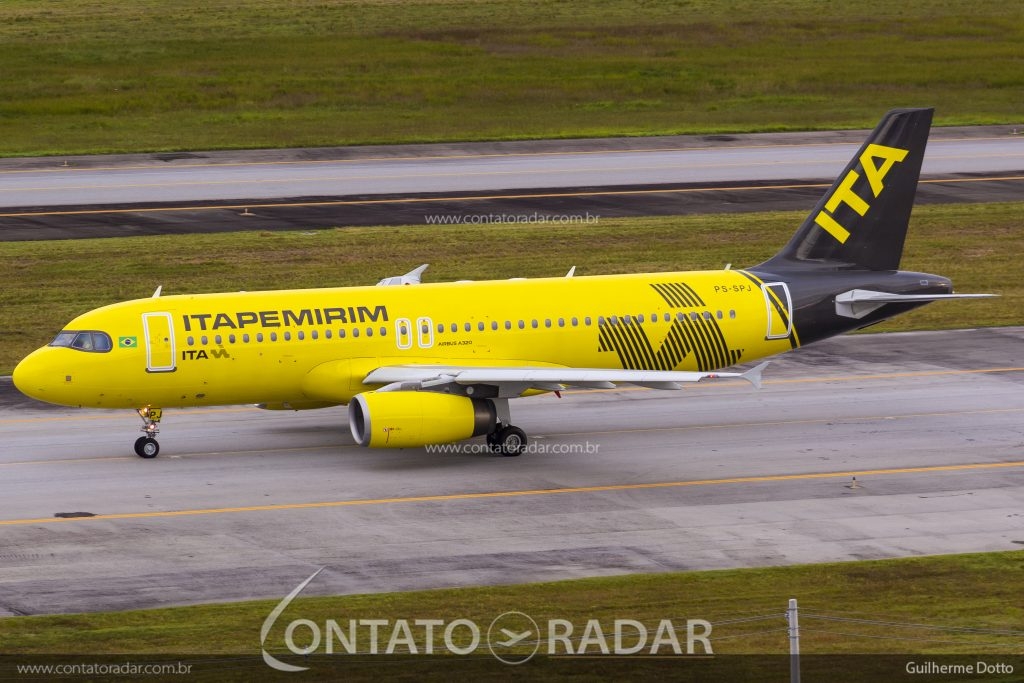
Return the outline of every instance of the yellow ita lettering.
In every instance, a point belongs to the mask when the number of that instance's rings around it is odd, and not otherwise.
[[[815,223],[843,245],[850,236],[850,231],[836,220],[833,215],[841,204],[845,204],[860,216],[864,216],[870,207],[869,202],[856,192],[854,186],[862,176],[854,170],[850,170],[836,188],[825,204],[825,210],[820,212],[815,218]],[[884,187],[884,179],[895,163],[903,161],[908,154],[908,150],[869,143],[858,158],[863,173],[867,180],[874,197],[878,197]],[[878,165],[875,160],[881,160]]]

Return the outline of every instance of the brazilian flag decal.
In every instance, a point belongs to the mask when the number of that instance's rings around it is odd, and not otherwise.
[[[118,338],[118,348],[128,349],[137,347],[137,337],[133,336],[123,336]]]

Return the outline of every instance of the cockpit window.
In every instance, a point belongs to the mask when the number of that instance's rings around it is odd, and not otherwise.
[[[51,343],[50,347],[65,347],[83,351],[96,352],[109,352],[112,348],[112,342],[110,336],[104,332],[94,331],[61,331]]]
[[[49,345],[53,347],[70,347],[77,334],[77,332],[61,331]]]

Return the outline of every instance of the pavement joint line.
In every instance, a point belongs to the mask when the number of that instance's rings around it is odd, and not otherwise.
[[[687,431],[717,429],[735,429],[743,427],[760,427],[858,422],[882,420],[898,420],[933,417],[944,417],[1009,413],[1024,413],[1024,407],[1014,408],[982,409],[967,411],[946,411],[897,415],[870,415],[866,416],[842,415],[800,420],[785,420],[728,424],[702,424],[668,427],[659,427],[632,429],[623,429],[569,433],[558,433],[559,437],[578,436],[589,436],[618,434]]]
[[[153,206],[113,209],[90,209],[59,211],[0,213],[0,218],[32,218],[56,216],[149,213],[185,212],[254,209],[295,208],[430,203],[460,201],[470,202],[477,201],[641,195],[664,194],[678,194],[704,192],[809,189],[826,188],[832,185],[827,182],[811,182],[783,185],[755,185],[728,187],[724,186],[602,191],[530,193],[524,194],[452,195],[440,197],[410,197],[357,200],[337,200],[310,202],[268,202],[264,200],[226,205]],[[922,179],[918,184],[966,183],[1022,181],[1024,176],[1007,176],[1001,177]]]
[[[683,432],[699,430],[730,429],[757,427],[822,424],[882,420],[899,420],[921,418],[995,414],[1024,412],[1024,407],[1013,408],[982,409],[970,411],[954,411],[892,415],[849,416],[794,420],[751,422],[732,424],[717,423],[631,429],[619,429],[603,431],[571,432],[552,434],[535,434],[534,439],[562,437],[671,432]],[[193,457],[255,455],[270,453],[303,452],[327,449],[355,448],[355,444],[334,444],[266,449],[248,449],[232,451],[212,451],[168,454],[165,459],[185,459]],[[75,458],[0,462],[0,469],[7,467],[119,461],[136,461],[136,456],[125,455],[121,456],[105,456],[90,458]]]
[[[1024,371],[1024,366],[1019,367],[1006,367],[948,370],[922,371],[860,375],[846,375],[827,377],[816,377],[763,380],[762,385],[770,385],[820,383],[867,380],[905,379],[923,377],[968,375],[973,374],[991,374]],[[121,409],[112,409],[106,414],[68,415],[41,417],[13,418],[0,418],[0,424],[5,424],[86,420],[100,420],[119,419],[128,413]],[[255,412],[259,408],[244,406],[216,408],[217,407],[174,410],[174,415],[194,415],[224,413]],[[643,387],[620,387],[613,389],[570,389],[562,393],[583,394],[614,393],[636,391],[651,391]],[[714,387],[723,388],[736,386],[736,382],[722,383],[701,383],[699,389]],[[683,389],[693,391],[699,387],[687,386]]]
[[[1024,467],[1024,461],[1013,461],[850,471],[758,476],[701,480],[586,486],[560,488],[467,493],[302,503],[129,513],[100,514],[92,517],[48,518],[0,520],[0,526],[21,526],[48,523],[102,521],[193,516],[232,513],[319,509],[394,504],[460,501],[562,494],[579,494],[737,484],[875,476],[1019,468]]]

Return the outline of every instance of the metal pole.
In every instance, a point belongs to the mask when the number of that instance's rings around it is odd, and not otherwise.
[[[797,599],[790,599],[787,614],[789,642],[790,644],[790,677],[791,683],[800,683],[799,642],[799,631]]]

